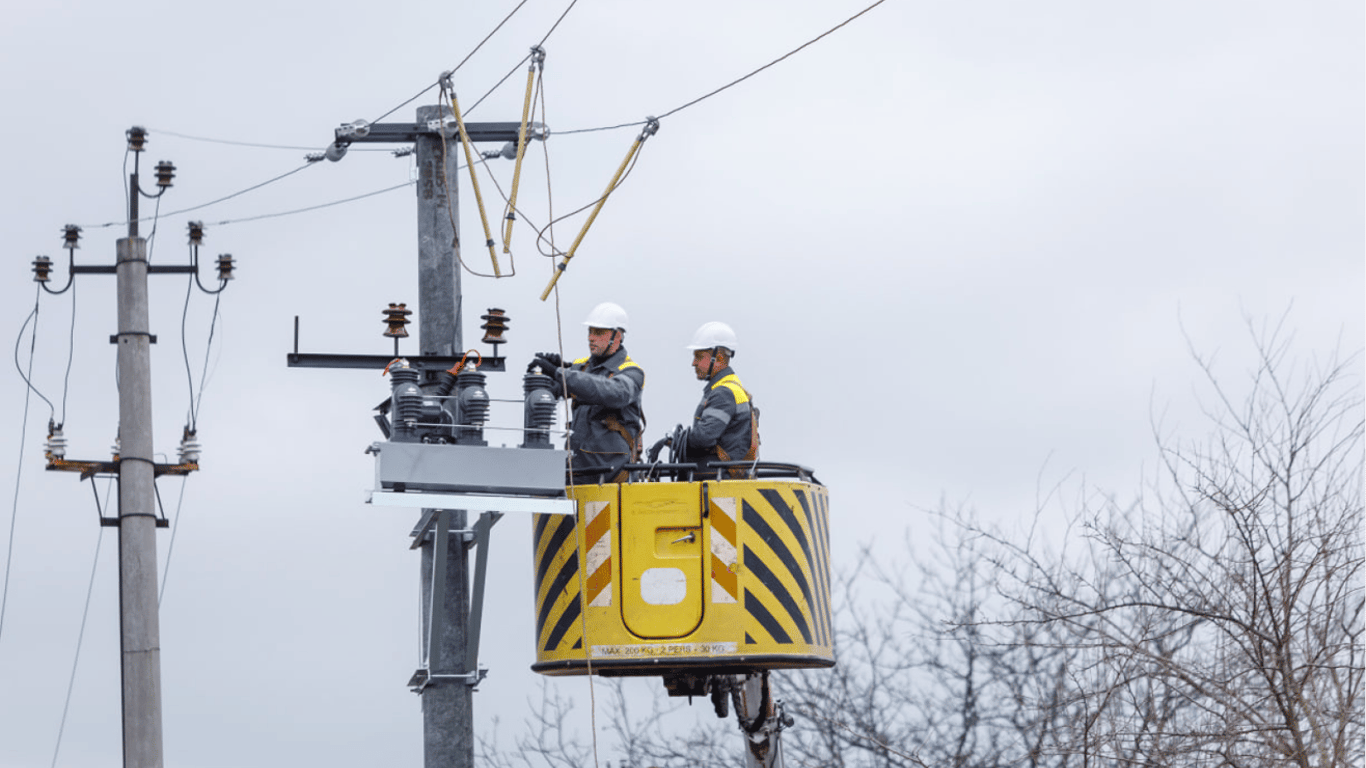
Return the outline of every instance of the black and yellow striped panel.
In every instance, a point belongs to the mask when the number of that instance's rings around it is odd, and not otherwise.
[[[743,604],[750,620],[745,629],[745,645],[789,645],[799,643],[829,648],[833,641],[830,613],[829,553],[826,492],[820,486],[795,487],[789,485],[757,489],[742,496],[740,513],[741,571],[744,575]]]
[[[578,540],[576,532],[576,515],[533,515],[536,598],[536,634],[538,651],[550,652],[582,647],[582,640]]]

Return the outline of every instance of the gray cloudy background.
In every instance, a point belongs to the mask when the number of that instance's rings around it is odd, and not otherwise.
[[[1133,494],[1152,449],[1152,413],[1169,434],[1200,427],[1187,339],[1233,379],[1250,363],[1245,325],[1285,321],[1304,354],[1363,347],[1363,5],[1345,0],[1103,3],[1063,0],[888,3],[757,77],[668,118],[598,219],[560,285],[565,351],[583,354],[582,316],[598,301],[617,300],[632,314],[627,347],[647,371],[648,440],[689,416],[699,393],[682,348],[701,321],[725,319],[741,336],[737,368],[763,410],[764,456],[812,465],[833,494],[835,567],[847,566],[859,542],[921,526],[941,498],[1004,522],[1027,516],[1055,483]],[[357,196],[411,180],[412,159],[356,150],[245,195],[157,223],[153,262],[185,263],[185,221],[207,222],[206,257],[232,252],[239,277],[223,295],[199,421],[204,467],[186,485],[168,570],[169,531],[159,533],[165,587],[161,624],[166,763],[170,765],[420,765],[420,701],[403,686],[416,665],[417,556],[406,548],[415,512],[364,505],[373,465],[361,451],[379,437],[368,412],[388,391],[375,374],[287,369],[294,314],[302,317],[302,350],[384,354],[380,310],[390,302],[416,303],[415,197],[411,187],[306,214],[218,224]],[[141,2],[136,7],[85,0],[11,6],[0,34],[3,168],[0,227],[7,237],[4,338],[15,339],[34,302],[31,258],[51,255],[66,278],[61,225],[85,226],[78,264],[111,264],[124,213],[124,130],[142,124],[151,134],[142,169],[168,158],[180,169],[162,214],[219,198],[302,166],[304,151],[193,141],[172,134],[321,150],[338,123],[385,114],[457,64],[514,7],[512,3]],[[97,546],[94,589],[57,764],[104,767],[120,760],[116,533],[97,528],[91,490],[74,475],[41,470],[48,405],[32,397],[24,427],[25,388],[9,362],[0,417],[0,467],[16,502],[0,529],[10,570],[0,650],[0,767],[51,764]],[[770,61],[864,8],[864,0],[655,3],[582,0],[546,42],[546,121],[557,131],[621,124],[669,111]],[[32,377],[66,422],[72,458],[105,459],[116,432],[114,280],[78,278],[69,394],[62,400],[74,295],[42,296]],[[533,662],[530,523],[512,515],[496,527],[483,661],[492,671],[476,697],[476,728],[508,737],[539,688]],[[495,396],[518,397],[522,364],[557,343],[556,304],[537,301],[550,270],[525,227],[515,235],[516,277],[464,280],[466,346],[476,346],[485,307],[507,309],[513,374],[493,378]],[[152,278],[156,449],[173,460],[190,392],[179,331],[187,286],[181,277]],[[548,144],[554,212],[562,215],[599,195],[636,134],[634,129],[553,137]],[[466,109],[546,34],[567,3],[531,0],[454,78]],[[185,336],[195,383],[204,363],[213,301],[194,291]],[[521,67],[469,120],[517,120],[526,76]],[[546,165],[538,145],[525,168],[521,198],[531,220],[547,221]],[[468,178],[461,176],[461,227],[469,243],[481,240]],[[576,700],[587,732],[585,680],[554,682]],[[162,479],[161,497],[173,515],[182,481]],[[562,249],[577,234],[581,216],[554,230]],[[480,184],[495,217],[502,205],[486,174]],[[435,90],[388,118],[408,122]],[[472,247],[464,258],[482,272],[488,260]],[[494,166],[506,190],[512,163]]]

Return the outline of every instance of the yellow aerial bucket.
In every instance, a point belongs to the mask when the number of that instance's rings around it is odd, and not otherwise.
[[[834,666],[830,602],[828,490],[802,472],[789,473],[793,479],[727,479],[692,482],[638,482],[571,486],[566,490],[577,506],[577,515],[534,515],[537,659],[532,670],[549,675],[602,674],[614,675],[739,674],[768,669]]]

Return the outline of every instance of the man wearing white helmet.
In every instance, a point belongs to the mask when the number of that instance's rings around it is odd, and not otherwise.
[[[666,443],[683,456],[683,461],[696,464],[703,470],[711,461],[755,461],[759,455],[758,415],[751,398],[730,366],[736,350],[736,335],[729,325],[719,322],[707,322],[699,328],[688,348],[694,352],[692,366],[698,379],[705,381],[702,400],[695,411],[694,420],[690,426],[659,442],[651,449],[651,460],[657,457],[659,449]],[[729,470],[730,476],[739,477],[746,473],[744,469],[736,467]]]
[[[617,304],[606,302],[596,306],[583,323],[587,327],[590,356],[565,364],[555,352],[536,355],[536,363],[555,378],[554,394],[558,397],[568,396],[574,401],[569,448],[572,453],[572,469],[579,479],[590,477],[583,470],[605,470],[595,479],[620,482],[625,479],[624,464],[640,459],[640,434],[644,427],[642,396],[645,376],[643,369],[630,358],[622,344],[629,321],[626,312]]]

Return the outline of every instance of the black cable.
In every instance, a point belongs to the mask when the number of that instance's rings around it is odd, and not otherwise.
[[[74,279],[71,283],[71,297],[72,309],[69,336],[69,344],[68,359],[63,382],[62,407],[62,424],[66,423],[66,407],[70,375],[74,358],[74,332],[76,320],[76,298],[75,283]]]
[[[874,3],[839,24],[771,62],[715,90],[660,115],[656,119],[666,118],[728,89],[779,63],[831,34],[887,1],[877,0]]]
[[[15,476],[15,486],[9,530],[3,587],[0,587],[0,638],[3,638],[4,621],[7,605],[7,596],[12,563],[12,557],[17,518],[18,503],[22,477],[23,458],[26,450],[26,437],[30,400],[30,392],[37,392],[20,368],[20,374],[28,385],[25,395],[18,463]],[[35,298],[35,307],[21,328],[16,347],[15,360],[18,368],[18,344],[29,321],[37,316],[38,308],[37,297],[40,293]],[[30,376],[36,344],[36,321],[35,324],[35,341],[31,348],[29,366]]]
[[[657,120],[664,119],[720,93],[744,81],[777,64],[826,37],[887,1],[878,0],[839,24],[780,57],[723,86],[680,106],[658,115]],[[645,120],[608,126],[591,128],[555,131],[555,135],[560,136],[614,130],[646,124]]]
[[[550,29],[537,45],[542,47],[559,25],[574,7],[579,0],[571,0],[571,1],[565,10],[551,27]]]
[[[147,247],[146,260],[149,265],[151,263],[154,250],[160,217],[160,207],[162,198],[159,193],[155,199],[154,211],[151,218],[152,224],[152,228],[150,233],[147,238]]]
[[[194,431],[195,398],[194,384],[188,350],[186,331],[189,304],[194,285],[194,278],[192,274],[187,280],[187,291],[183,307],[180,331],[183,358],[185,365],[189,398],[189,417],[190,429]]]
[[[508,80],[529,59],[531,54],[522,58],[519,62],[477,101],[465,111],[466,116],[471,113],[485,100]],[[573,8],[578,0],[572,0],[568,6],[537,45],[537,47],[542,47],[559,25]]]
[[[197,430],[197,424],[198,408],[202,406],[202,402],[212,348],[212,343],[216,327],[216,323],[219,316],[219,306],[221,298],[221,294],[215,294],[215,302],[207,341],[205,354],[197,396],[194,400],[197,404],[192,414],[192,420],[191,431]]]
[[[442,74],[446,76],[452,75],[456,72],[500,29],[517,13],[528,0],[521,0],[487,36],[468,53],[454,69]],[[399,104],[370,122],[377,123],[403,107],[420,98],[433,88],[439,85],[440,79],[427,86],[410,98]]]
[[[34,307],[22,325],[16,343],[14,357],[16,368],[29,389],[47,404],[51,410],[51,417],[55,420],[56,410],[52,403],[33,385],[30,377],[33,358],[36,347],[36,321],[39,310],[38,304],[36,300]],[[34,324],[34,331],[31,339],[30,360],[30,367],[27,375],[20,365],[19,354],[23,335],[31,320]]]
[[[521,67],[531,56],[529,55],[525,56],[511,69],[491,88],[470,107],[464,111],[464,115],[468,115],[474,111],[478,106],[500,87],[514,74],[519,71]]]

